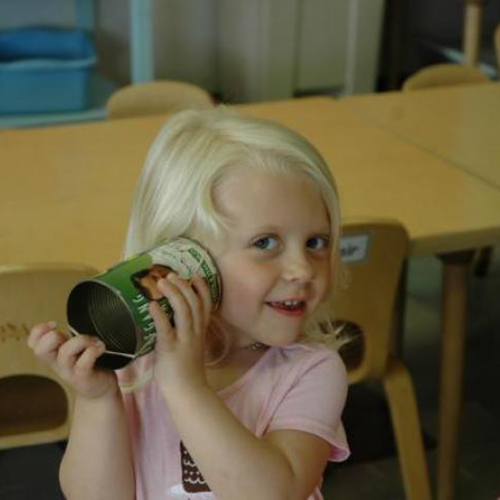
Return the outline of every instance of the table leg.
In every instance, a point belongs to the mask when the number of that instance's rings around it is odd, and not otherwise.
[[[462,399],[462,391],[465,337],[467,308],[467,281],[470,264],[474,255],[474,251],[465,251],[452,254],[448,254],[439,256],[443,262],[442,307],[441,343],[440,378],[439,439],[437,474],[437,500],[452,500],[454,496],[458,454]]]

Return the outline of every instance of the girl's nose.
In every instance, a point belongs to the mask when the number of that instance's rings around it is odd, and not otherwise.
[[[289,255],[285,257],[283,272],[283,278],[288,281],[307,282],[311,280],[314,274],[313,266],[306,254],[302,253],[298,253],[293,255]]]

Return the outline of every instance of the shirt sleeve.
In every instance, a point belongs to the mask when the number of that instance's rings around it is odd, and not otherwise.
[[[150,382],[153,378],[154,352],[153,351],[135,360],[121,369],[115,371],[120,389],[123,395],[125,395],[136,392]]]
[[[345,404],[347,393],[347,378],[345,368],[337,352],[322,349],[304,363],[299,372],[294,375],[294,379],[286,393],[276,408],[266,432],[281,430],[298,430],[314,434],[331,444],[332,450],[329,461],[344,461],[350,453],[341,419],[341,415]]]

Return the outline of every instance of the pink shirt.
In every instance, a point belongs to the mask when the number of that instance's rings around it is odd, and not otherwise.
[[[342,461],[348,457],[349,451],[341,421],[341,415],[345,402],[347,387],[345,368],[337,353],[323,347],[296,344],[283,348],[272,348],[265,352],[258,362],[233,384],[218,392],[219,396],[239,420],[258,437],[275,430],[300,430],[319,436],[331,445],[330,461]],[[124,390],[124,402],[131,429],[135,465],[137,500],[183,499],[188,500],[211,500],[215,499],[182,442],[172,421],[166,403],[152,379],[131,393]],[[149,378],[143,376],[151,369],[154,353],[141,358],[118,373],[122,389],[135,381]],[[322,500],[319,484],[308,500]],[[199,424],[203,425],[202,415]]]

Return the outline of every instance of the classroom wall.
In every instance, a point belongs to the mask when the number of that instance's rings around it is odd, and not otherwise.
[[[154,16],[155,65],[157,78],[183,79],[200,85],[212,92],[219,92],[221,83],[219,79],[220,70],[217,49],[220,16],[217,10],[221,2],[217,0],[153,0]],[[298,51],[299,63],[296,76],[297,89],[304,90],[336,85],[342,80],[346,62],[342,56],[346,37],[347,23],[340,22],[349,0],[308,0],[300,2],[302,23],[301,46]],[[460,41],[462,35],[463,7],[465,0],[401,0],[399,38],[397,42],[399,62],[398,66],[403,74],[411,73],[423,64],[416,41],[421,36],[448,43]],[[129,0],[96,0],[96,30],[95,35],[100,71],[119,84],[128,83],[130,78],[129,47]],[[31,24],[50,24],[60,26],[72,26],[75,19],[75,0],[0,0],[0,29]],[[487,44],[495,26],[500,20],[500,0],[484,0],[483,34]],[[388,55],[381,54],[382,72]],[[389,54],[390,49],[386,43],[383,48]],[[236,3],[249,0],[232,0]],[[388,0],[387,5],[391,4],[396,0]]]
[[[263,45],[261,36],[254,42],[249,40],[248,45],[259,46],[259,57],[264,58],[263,69],[269,60],[276,61],[276,42],[294,44],[293,50],[279,50],[279,62],[287,71],[292,70],[294,90],[301,91],[339,88],[345,80],[347,52],[349,0],[250,0],[233,0],[229,3],[219,0],[153,0],[153,27],[156,77],[187,80],[214,92],[221,91],[221,65],[227,62],[220,54],[228,49],[221,34],[222,20],[227,18],[220,10],[229,5],[237,12],[251,7],[259,10],[259,14],[274,11],[272,20],[257,16],[253,22],[264,30],[269,27],[269,22],[274,23],[268,34],[276,39],[268,46]],[[95,40],[99,59],[98,70],[120,85],[130,82],[129,42],[129,0],[95,0],[96,27]],[[75,21],[75,5],[78,0],[0,0],[0,28],[37,24],[49,24],[59,26],[73,26]],[[372,58],[376,64],[378,46],[375,40]],[[377,37],[381,27],[374,25],[373,38]],[[297,16],[287,16],[289,6],[295,10]],[[356,0],[360,6],[375,0]],[[247,70],[254,75],[254,67],[249,63]],[[273,79],[281,79],[274,69]],[[297,36],[293,39],[289,37],[291,30]],[[252,28],[251,36],[260,31]],[[238,19],[243,27],[245,19]],[[363,36],[370,36],[364,31]],[[231,49],[234,43],[230,41]]]

